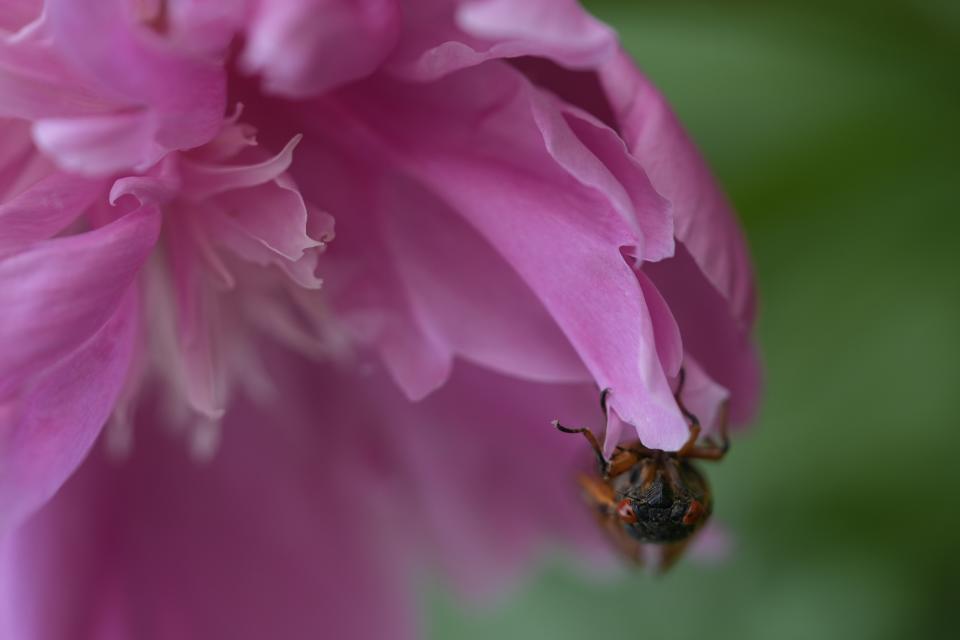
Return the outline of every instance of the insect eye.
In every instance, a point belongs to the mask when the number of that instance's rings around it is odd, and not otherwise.
[[[699,501],[693,500],[683,518],[683,525],[690,526],[700,521],[704,513],[704,507]]]
[[[628,499],[624,499],[617,506],[616,512],[621,521],[627,524],[632,524],[638,521],[636,513]]]

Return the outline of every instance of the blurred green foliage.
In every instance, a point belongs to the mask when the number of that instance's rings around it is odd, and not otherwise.
[[[587,579],[559,558],[494,607],[470,607],[437,593],[431,598],[428,630],[434,639],[541,638],[560,640],[594,638],[880,639],[950,637],[960,599],[960,409],[957,405],[960,356],[960,82],[960,3],[954,1],[853,3],[704,1],[589,2],[591,9],[618,29],[628,49],[667,94],[734,200],[748,230],[762,292],[759,336],[767,368],[766,404],[754,430],[739,439],[727,461],[710,469],[718,501],[717,515],[737,534],[737,552],[716,569],[685,562],[662,580],[633,574]]]

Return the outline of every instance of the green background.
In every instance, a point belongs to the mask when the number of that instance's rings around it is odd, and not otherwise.
[[[960,430],[957,368],[960,363],[960,255],[958,131],[960,112],[960,2],[711,2],[590,2],[588,7],[619,30],[626,46],[667,95],[710,161],[743,217],[757,266],[761,296],[760,338],[767,370],[765,405],[754,429],[739,439],[726,462],[711,469],[720,518],[736,533],[736,552],[723,566],[706,568],[687,561],[661,580],[638,574],[588,580],[560,557],[493,606],[467,605],[435,591],[428,601],[428,632],[433,639],[546,638],[557,640],[593,638],[829,639],[950,637],[960,610]]]

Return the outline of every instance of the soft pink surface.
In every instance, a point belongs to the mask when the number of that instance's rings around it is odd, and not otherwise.
[[[0,5],[0,393],[0,626],[0,636],[30,639],[226,638],[401,637],[412,634],[416,579],[437,567],[466,593],[492,592],[552,541],[593,554],[598,540],[576,498],[572,475],[589,460],[582,442],[550,431],[550,419],[599,428],[598,390],[612,389],[606,447],[639,436],[646,445],[671,450],[683,445],[689,431],[672,396],[681,366],[687,372],[686,402],[711,429],[726,398],[738,423],[748,420],[758,402],[760,373],[751,339],[755,303],[753,277],[742,234],[725,198],[664,100],[620,50],[613,32],[568,0],[232,0],[218,4],[182,0],[1,0]]]

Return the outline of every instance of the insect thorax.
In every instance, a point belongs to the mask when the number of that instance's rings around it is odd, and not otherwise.
[[[610,481],[619,500],[626,500],[633,512],[632,522],[623,522],[624,529],[634,538],[642,542],[657,543],[673,542],[685,539],[697,530],[708,518],[712,507],[712,498],[705,478],[691,463],[671,455],[658,452],[658,455],[643,459],[627,472]]]

